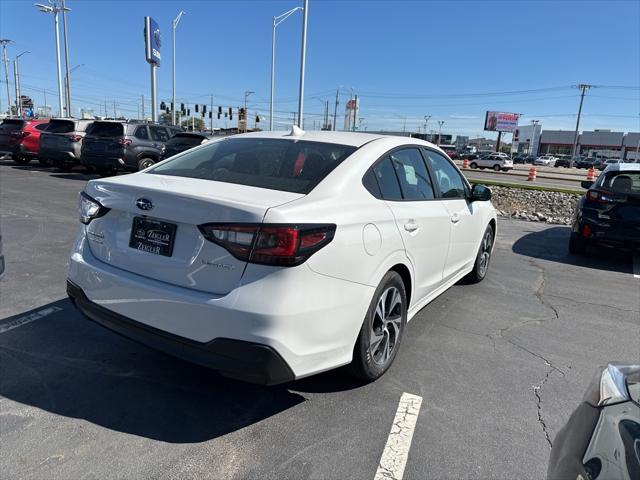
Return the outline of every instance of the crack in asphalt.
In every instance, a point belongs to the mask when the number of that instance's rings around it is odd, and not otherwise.
[[[609,308],[631,313],[640,313],[640,310],[627,309],[612,305],[597,303],[583,301],[577,300],[567,297],[553,294],[546,294],[546,296],[566,300],[577,304],[584,305],[597,306],[602,307]]]
[[[533,267],[539,270],[540,274],[539,282],[537,286],[534,291],[534,294],[543,305],[553,311],[556,319],[560,318],[559,317],[559,313],[556,307],[555,307],[549,302],[544,298],[544,291],[546,286],[547,280],[547,274],[546,269],[537,263],[536,263],[534,259],[530,259],[529,264]]]
[[[536,401],[537,415],[538,422],[541,426],[547,442],[551,450],[553,445],[550,436],[546,423],[542,415],[542,402],[541,391],[542,387],[546,384],[553,369],[554,368],[547,369],[547,371],[542,381],[538,384],[533,386],[533,392],[536,397]]]

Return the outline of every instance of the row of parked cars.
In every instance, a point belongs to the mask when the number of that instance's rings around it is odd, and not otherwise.
[[[198,145],[208,140],[210,135],[205,133],[185,132],[178,127],[162,125],[141,121],[121,121],[66,118],[42,119],[30,119],[10,118],[2,121],[0,125],[0,154],[9,154],[17,164],[26,165],[36,158],[43,166],[52,166],[63,171],[70,171],[74,166],[83,165],[87,170],[106,176],[121,171],[137,171],[147,168],[161,160]]]
[[[621,160],[617,158],[600,158],[579,156],[546,154],[537,157],[532,155],[521,154],[513,157],[513,162],[517,164],[533,164],[539,166],[546,166],[570,168],[588,169],[592,167],[602,171],[609,165],[614,164],[621,163]]]

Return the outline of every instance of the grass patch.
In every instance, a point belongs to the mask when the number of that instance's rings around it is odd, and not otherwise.
[[[584,190],[543,186],[537,185],[529,185],[505,182],[499,182],[487,180],[487,181],[475,179],[468,179],[471,184],[481,184],[489,186],[496,186],[528,190],[556,192],[577,195],[584,195]]]

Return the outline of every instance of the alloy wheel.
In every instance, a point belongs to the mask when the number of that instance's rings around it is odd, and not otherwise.
[[[482,241],[481,248],[479,266],[479,274],[483,278],[487,271],[489,264],[491,254],[491,250],[493,241],[493,235],[491,229],[487,229]]]
[[[370,337],[370,349],[373,360],[376,364],[383,366],[388,363],[398,345],[401,331],[403,310],[402,297],[397,287],[388,287],[379,297],[373,317],[372,326]]]

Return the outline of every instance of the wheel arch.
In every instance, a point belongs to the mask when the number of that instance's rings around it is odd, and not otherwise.
[[[399,274],[404,284],[406,292],[407,298],[407,310],[411,304],[412,296],[412,284],[411,273],[408,267],[405,264],[399,263],[391,267],[388,271],[393,271]]]

